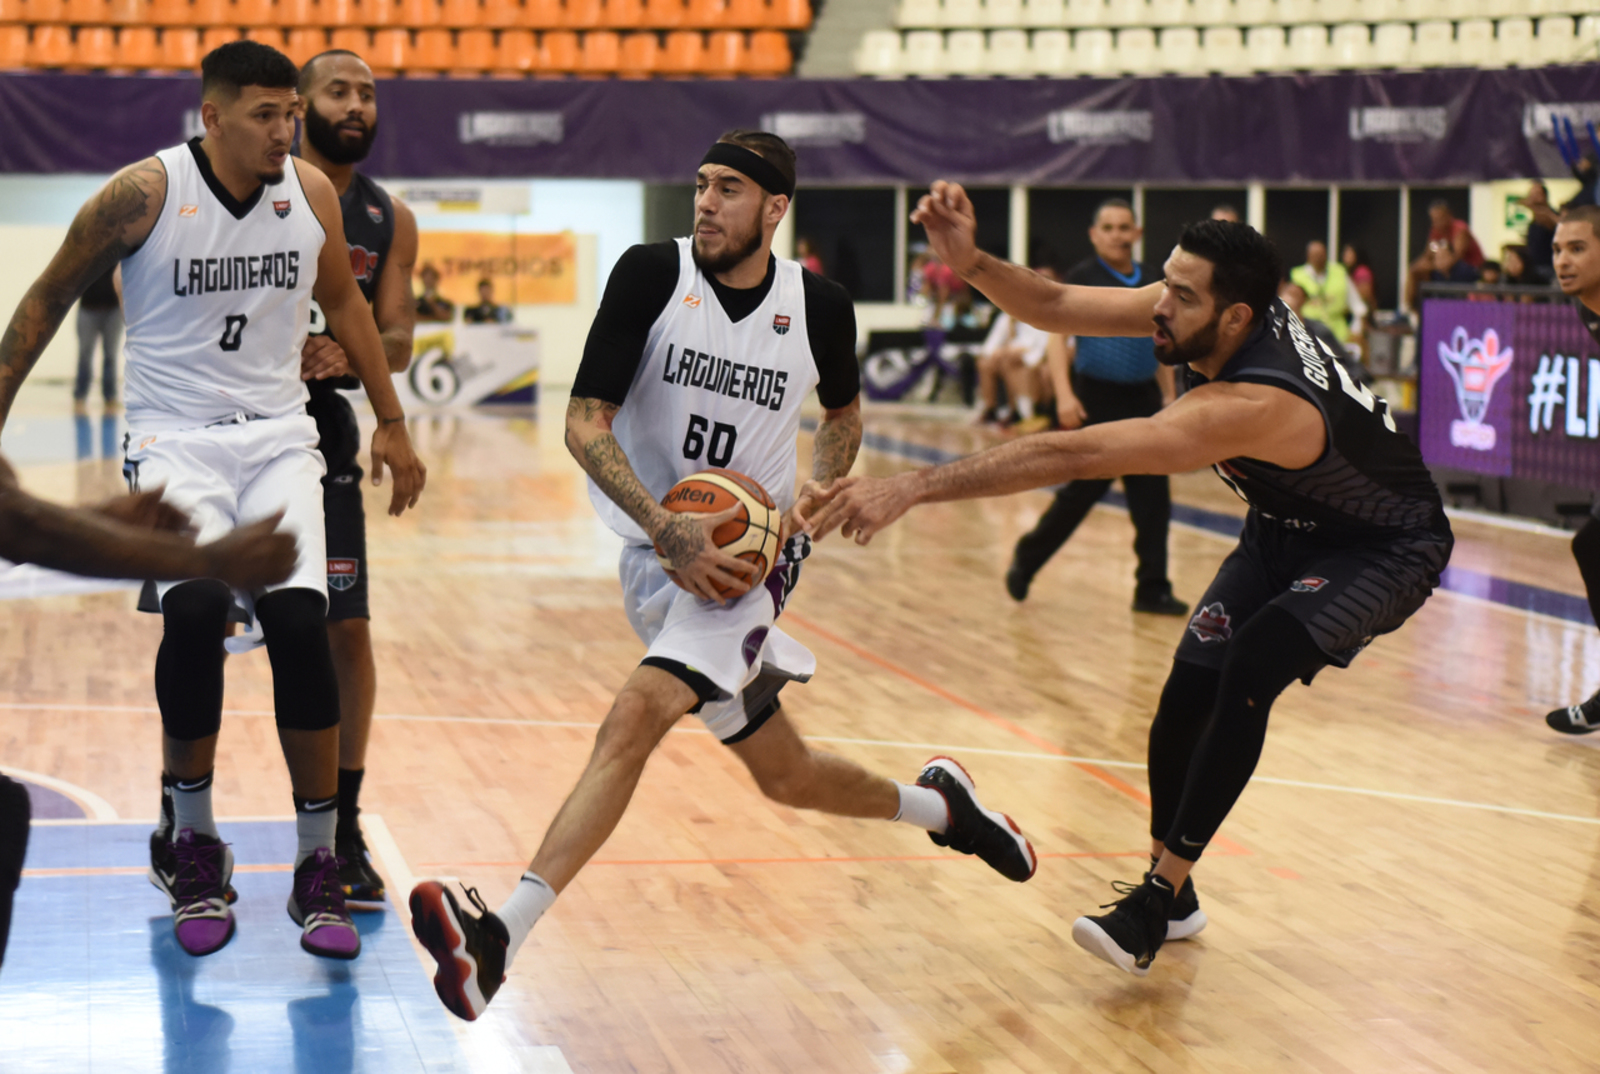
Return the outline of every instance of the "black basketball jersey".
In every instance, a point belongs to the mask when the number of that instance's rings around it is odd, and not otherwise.
[[[1600,345],[1600,313],[1590,309],[1580,300],[1575,303],[1582,323],[1596,343]]]
[[[1267,317],[1220,372],[1216,380],[1259,383],[1291,391],[1315,405],[1323,416],[1328,442],[1321,459],[1301,470],[1288,470],[1263,461],[1240,457],[1216,464],[1216,472],[1263,517],[1295,531],[1362,539],[1420,530],[1436,531],[1447,528],[1440,494],[1414,442],[1397,430],[1387,402],[1359,384],[1281,301],[1274,301]],[[1188,370],[1190,387],[1206,383],[1205,378]]]
[[[370,304],[374,299],[378,282],[392,244],[395,228],[392,203],[388,193],[367,177],[357,172],[340,200],[344,231],[353,273],[362,293]],[[360,380],[353,375],[310,381],[308,386],[312,392],[360,388]],[[319,312],[312,334],[333,335],[331,328]]]

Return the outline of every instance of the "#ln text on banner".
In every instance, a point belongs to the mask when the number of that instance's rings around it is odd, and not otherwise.
[[[478,304],[478,281],[488,279],[494,284],[494,300],[500,305],[569,304],[577,300],[576,257],[576,236],[570,232],[551,234],[512,234],[479,232],[423,231],[419,236],[418,266],[431,265],[441,274],[440,293],[461,308]]]

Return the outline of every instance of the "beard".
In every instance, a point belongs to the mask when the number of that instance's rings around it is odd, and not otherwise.
[[[348,141],[335,126],[312,106],[305,110],[304,123],[304,132],[307,139],[320,155],[334,165],[350,165],[363,161],[368,155],[377,130],[376,120],[366,128],[361,138],[355,142]]]
[[[759,250],[762,240],[762,234],[760,228],[753,228],[742,241],[725,229],[724,234],[727,244],[723,252],[715,257],[704,255],[701,251],[698,238],[691,245],[693,261],[703,274],[714,276],[731,271]]]
[[[279,168],[277,169],[258,172],[255,177],[261,182],[266,185],[276,185],[282,182],[285,177],[285,169]]]
[[[1219,315],[1183,340],[1173,338],[1170,325],[1165,318],[1157,316],[1155,322],[1173,342],[1154,344],[1155,355],[1158,361],[1167,366],[1181,366],[1204,360],[1216,349],[1219,333],[1220,319]]]

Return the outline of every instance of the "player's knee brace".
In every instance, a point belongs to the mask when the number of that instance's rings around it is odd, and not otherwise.
[[[1240,706],[1263,709],[1269,708],[1278,695],[1298,678],[1308,683],[1329,661],[1304,624],[1281,608],[1269,605],[1246,622],[1229,641],[1218,688],[1219,710]]]
[[[1571,545],[1574,557],[1586,577],[1591,572],[1600,572],[1600,518],[1590,518],[1574,537]]]
[[[223,690],[224,638],[228,616],[233,602],[228,585],[216,580],[191,580],[169,589],[162,601],[163,637],[157,656],[155,672],[156,693],[166,735],[181,741],[195,741],[216,734],[220,726]]]
[[[256,612],[262,626],[273,674],[276,718],[279,729],[322,732],[339,724],[339,696],[326,625],[326,598],[311,589],[291,588],[272,592],[256,600]]]

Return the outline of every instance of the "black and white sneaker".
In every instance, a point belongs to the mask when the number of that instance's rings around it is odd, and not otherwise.
[[[177,835],[175,828],[175,815],[170,778],[163,774],[161,808],[157,827],[150,836],[150,864],[147,876],[151,883],[165,894],[177,906],[179,901],[176,884],[179,868],[178,858],[173,845]],[[224,881],[224,896],[226,903],[231,905],[237,902],[238,896],[229,878]]]
[[[1172,941],[1189,939],[1204,929],[1208,923],[1208,918],[1199,905],[1196,891],[1191,877],[1186,877],[1183,885],[1175,895],[1167,927],[1166,940]],[[1129,893],[1137,886],[1124,881],[1112,881],[1113,888],[1123,894]],[[1151,869],[1145,873],[1143,879],[1147,881],[1155,869],[1153,864]]]
[[[1587,701],[1548,713],[1546,719],[1548,726],[1561,733],[1575,735],[1588,734],[1600,729],[1600,692]]]
[[[433,981],[438,995],[448,1010],[468,1022],[480,1017],[504,981],[509,935],[504,923],[489,910],[474,888],[463,888],[481,916],[462,911],[452,893],[437,881],[424,881],[414,888],[409,899],[413,932],[439,965]]]
[[[385,882],[372,865],[358,819],[352,819],[347,825],[342,818],[336,830],[334,852],[339,860],[338,876],[348,904],[374,904],[375,909],[385,901]]]
[[[1028,881],[1037,869],[1037,854],[1010,816],[984,808],[976,798],[973,780],[961,765],[953,759],[940,756],[928,761],[916,780],[916,785],[935,789],[945,798],[950,822],[945,833],[928,833],[934,844],[977,856],[1006,878],[1018,882]]]
[[[1081,917],[1073,924],[1073,940],[1081,947],[1118,968],[1138,976],[1144,976],[1166,937],[1176,895],[1169,883],[1159,876],[1151,875],[1140,885],[1119,887],[1127,893],[1117,902],[1101,907],[1111,911],[1106,914]]]

